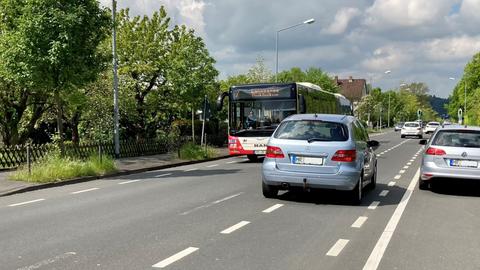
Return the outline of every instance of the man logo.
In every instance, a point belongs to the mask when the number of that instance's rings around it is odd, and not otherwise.
[[[465,156],[466,158],[468,154],[467,153],[467,152],[464,152],[460,155],[465,158]]]

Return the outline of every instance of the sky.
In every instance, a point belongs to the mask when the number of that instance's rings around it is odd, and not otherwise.
[[[132,15],[150,15],[164,5],[173,24],[183,24],[195,30],[205,41],[210,53],[215,59],[221,78],[246,73],[256,62],[257,58],[263,58],[266,66],[275,71],[275,38],[278,30],[301,23],[311,18],[316,19],[314,24],[303,24],[291,29],[279,32],[279,71],[297,67],[304,69],[311,67],[320,68],[332,76],[364,78],[375,87],[386,89],[398,88],[401,83],[424,82],[429,86],[431,94],[442,97],[448,97],[462,74],[465,65],[480,48],[480,0],[117,0],[119,8],[129,8]],[[111,7],[111,0],[100,0],[102,5]]]

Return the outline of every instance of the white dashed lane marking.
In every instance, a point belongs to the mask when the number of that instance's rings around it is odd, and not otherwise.
[[[137,182],[141,181],[137,179],[138,180],[134,180],[126,181],[118,183],[119,184],[121,185],[126,184]]]
[[[218,164],[214,164],[212,165],[211,165],[205,167],[210,168],[215,167],[220,165]]]
[[[159,263],[153,265],[152,267],[157,268],[164,268],[169,265],[185,257],[198,250],[199,250],[199,248],[193,247],[188,247],[188,248],[175,254],[168,258],[159,262]]]
[[[359,217],[358,217],[356,221],[351,225],[351,227],[356,228],[361,228],[364,223],[364,222],[369,218],[365,216],[361,216]]]
[[[335,256],[335,257],[339,255],[340,253],[348,243],[350,241],[346,239],[339,239],[326,254],[326,256]]]
[[[393,178],[397,180],[401,178],[401,175],[397,175]]]
[[[262,211],[264,213],[270,213],[283,206],[285,205],[282,204],[276,204]]]
[[[222,231],[221,234],[229,234],[249,224],[251,222],[247,221],[242,221]]]
[[[400,169],[399,174],[401,174],[405,173],[405,170],[401,170]]]
[[[379,201],[373,201],[370,205],[369,207],[368,205],[368,209],[373,210],[375,210],[380,203]]]
[[[163,177],[172,175],[172,173],[164,173],[166,174],[161,174],[154,177]]]
[[[388,195],[389,191],[390,190],[382,190],[380,194],[379,195],[379,196],[384,197]]]
[[[188,172],[198,170],[198,168],[193,168],[189,169],[183,171],[185,172]]]
[[[392,181],[388,183],[388,186],[393,186],[397,183],[393,181]]]
[[[38,199],[34,200],[28,201],[12,204],[8,205],[9,207],[18,206],[24,205],[37,202],[43,201],[46,199]]]
[[[92,191],[100,189],[98,188],[89,188],[91,189],[80,190],[80,191],[72,192],[69,194],[78,194]]]

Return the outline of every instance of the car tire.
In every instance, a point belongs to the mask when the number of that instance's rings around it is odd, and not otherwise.
[[[262,182],[262,192],[264,197],[267,198],[276,198],[278,194],[278,190],[275,186],[267,185],[263,180]]]
[[[423,136],[421,135],[417,136],[420,138],[418,139],[423,139]]]
[[[419,189],[422,190],[429,190],[430,188],[430,181],[421,180],[420,178],[419,183]]]
[[[350,200],[352,205],[359,205],[361,202],[363,194],[362,193],[363,174],[363,171],[355,187],[351,192],[350,190]]]
[[[405,138],[405,135],[401,135],[401,138]]]
[[[256,155],[247,155],[247,158],[250,160],[248,161],[255,162],[258,160],[258,156]]]

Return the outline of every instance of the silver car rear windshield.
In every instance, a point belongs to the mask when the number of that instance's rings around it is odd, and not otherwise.
[[[292,121],[287,121],[282,123],[276,131],[273,138],[283,139],[300,140],[330,141],[348,141],[348,130],[346,126],[341,123],[320,121],[316,120],[296,120]]]
[[[417,123],[407,123],[403,126],[408,127],[419,127],[419,124]]]
[[[437,133],[431,145],[446,146],[459,147],[480,148],[480,131],[472,130],[442,130]]]

